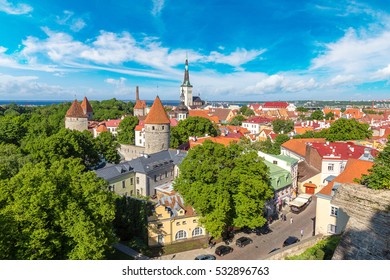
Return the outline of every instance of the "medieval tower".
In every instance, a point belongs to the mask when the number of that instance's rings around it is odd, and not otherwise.
[[[144,123],[145,133],[145,153],[150,154],[158,152],[169,149],[170,141],[170,121],[164,108],[159,97],[157,96],[146,118]]]
[[[183,92],[184,94],[184,104],[188,107],[193,105],[193,101],[192,86],[190,83],[189,79],[188,60],[186,58],[185,65],[184,80],[180,88],[180,92]]]
[[[71,106],[67,112],[65,118],[65,128],[71,129],[74,130],[83,131],[88,129],[88,118],[86,114],[84,113],[83,109],[77,99],[75,99],[71,105]]]
[[[93,110],[91,105],[86,97],[84,97],[83,102],[82,100],[81,106],[85,115],[87,116],[88,120],[92,120],[93,118]]]
[[[180,103],[177,107],[176,109],[176,113],[178,121],[183,120],[185,120],[188,116],[189,112],[188,108],[185,104],[184,90],[183,92],[182,90],[180,98]]]
[[[147,108],[146,103],[144,100],[140,100],[139,97],[139,88],[137,85],[136,90],[136,103],[135,103],[133,115],[136,116],[142,116],[140,117],[146,116],[147,112]]]

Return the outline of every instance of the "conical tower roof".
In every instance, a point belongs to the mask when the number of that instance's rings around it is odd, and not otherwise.
[[[66,114],[66,117],[79,118],[86,118],[88,117],[84,114],[83,109],[80,104],[77,100],[76,98],[71,105],[71,106],[68,110]]]
[[[158,95],[155,99],[153,104],[146,118],[144,123],[147,124],[170,124],[170,121],[168,116],[165,110],[159,97]]]
[[[84,97],[83,102],[82,100],[81,106],[84,112],[87,113],[93,112],[92,106],[91,105],[86,97]]]
[[[192,87],[191,83],[190,85],[189,76],[188,63],[188,59],[186,59],[185,64],[184,80],[182,86],[185,86]]]

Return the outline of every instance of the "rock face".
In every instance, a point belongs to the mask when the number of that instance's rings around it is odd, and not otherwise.
[[[332,204],[344,210],[350,217],[344,233],[340,242],[334,254],[333,259],[338,260],[390,260],[390,190],[372,190],[360,185],[352,184],[346,184],[339,187],[335,195],[332,200]]]

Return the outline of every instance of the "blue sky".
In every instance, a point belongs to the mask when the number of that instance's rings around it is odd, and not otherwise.
[[[194,94],[208,100],[250,101],[271,100],[300,100],[304,99],[327,100],[378,100],[390,98],[390,8],[387,1],[277,0],[202,0],[198,1],[182,0],[108,0],[58,1],[0,0],[0,100],[38,100],[51,99],[62,100],[81,99],[85,96],[92,100],[114,98],[128,100],[135,99],[135,86],[140,86],[140,98],[150,100],[158,94],[162,99],[179,99],[179,88],[183,78],[184,64],[187,54],[189,60],[190,78]]]

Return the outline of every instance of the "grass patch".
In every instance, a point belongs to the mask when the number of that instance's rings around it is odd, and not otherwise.
[[[284,259],[289,260],[329,260],[331,259],[336,248],[341,238],[341,235],[332,235],[320,241],[315,245],[313,247],[309,248],[301,254],[299,255],[287,257]]]
[[[153,247],[149,248],[148,256],[151,257],[157,257],[161,255],[167,255],[174,254],[186,251],[197,249],[206,248],[208,247],[207,238],[201,238],[199,239],[179,242],[174,244],[168,245],[161,247]]]

